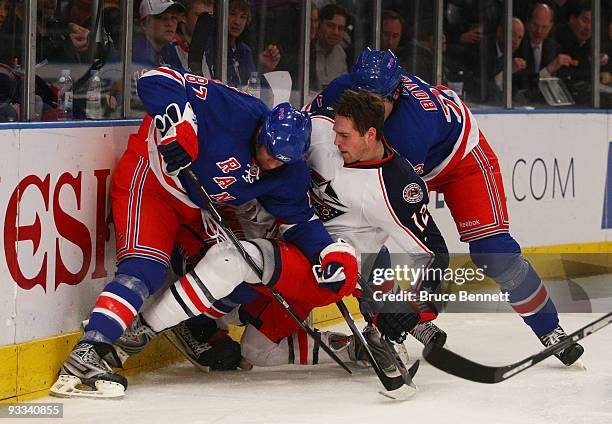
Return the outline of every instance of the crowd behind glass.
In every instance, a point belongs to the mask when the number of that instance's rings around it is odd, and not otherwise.
[[[612,82],[609,56],[612,45],[611,0],[512,0],[511,30],[505,31],[507,0],[234,0],[135,0],[123,4],[123,0],[35,0],[36,14],[28,13],[23,0],[0,0],[0,122],[135,118],[144,116],[135,89],[135,80],[144,72],[160,65],[179,67],[254,93],[270,103],[267,86],[274,73],[291,77],[290,101],[296,106],[301,106],[337,76],[349,70],[354,60],[365,46],[377,46],[394,51],[405,69],[427,81],[440,83],[454,89],[473,108],[508,108],[508,97],[513,108],[551,108],[557,102],[571,108],[593,108],[597,100],[603,109],[612,106]],[[30,26],[36,31],[35,60],[27,70],[25,56],[28,51],[26,16],[37,16]],[[505,66],[505,33],[511,34],[511,65]],[[24,85],[28,72],[36,73],[30,96],[25,92]],[[124,52],[130,52],[129,77],[124,79]],[[30,98],[33,106],[27,117],[23,112],[23,97]],[[504,81],[511,80],[511,95],[506,96]],[[131,39],[131,46],[122,50],[123,38]],[[598,58],[599,72],[593,72],[594,57]],[[130,26],[122,24],[126,16],[133,16]],[[227,44],[219,43],[218,38],[227,33]],[[512,78],[506,78],[506,68],[511,68]],[[125,107],[124,92],[131,100]],[[592,43],[592,36],[599,37],[599,43]],[[189,54],[191,48],[202,55]],[[309,54],[302,53],[307,45]]]

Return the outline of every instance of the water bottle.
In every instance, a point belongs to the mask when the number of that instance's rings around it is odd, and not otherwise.
[[[72,72],[68,69],[62,69],[60,77],[58,81],[59,92],[58,105],[58,120],[68,120],[73,118],[73,81],[70,74]]]
[[[259,77],[257,72],[252,72],[248,81],[247,90],[247,92],[251,95],[255,97],[260,98],[261,90]]]
[[[88,84],[86,98],[86,115],[87,119],[102,119],[101,88],[101,80],[98,74],[100,72],[97,70],[92,70],[90,76],[91,74]]]

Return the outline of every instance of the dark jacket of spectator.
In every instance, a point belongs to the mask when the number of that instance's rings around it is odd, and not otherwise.
[[[592,85],[591,80],[591,44],[590,39],[581,44],[575,36],[573,32],[566,27],[564,31],[559,31],[559,52],[568,55],[572,58],[572,65],[559,70],[558,75],[565,83],[570,91],[576,102],[580,104],[587,104],[590,100],[590,93]]]
[[[254,61],[252,49],[245,43],[237,40],[235,49],[228,48],[227,58],[228,76],[228,85],[235,87],[242,87],[247,85],[250,76],[252,72],[256,72],[257,68]],[[207,58],[216,58],[216,38],[212,36],[205,54]],[[213,62],[210,67],[213,77],[219,79],[220,77]]]
[[[539,73],[543,68],[553,61],[559,52],[557,43],[552,38],[547,38],[543,40],[541,50],[542,50],[540,63],[537,70],[534,55],[534,50],[528,37],[524,37],[522,44],[516,52],[516,56],[521,57],[527,62],[527,68],[513,75],[513,89],[517,90],[530,89],[535,89],[538,83]]]

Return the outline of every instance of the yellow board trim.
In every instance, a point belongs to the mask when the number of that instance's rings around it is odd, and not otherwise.
[[[0,347],[0,403],[23,402],[46,396],[49,388],[55,380],[61,365],[80,336],[80,331],[28,342]],[[607,272],[612,272],[612,255],[585,255],[585,253],[612,253],[612,242],[598,242],[594,243],[572,244],[527,248],[523,248],[523,252],[530,260],[543,278],[552,278],[569,277]],[[132,375],[144,370],[159,368],[184,359],[165,337],[158,337],[140,354],[126,362],[126,369],[120,372],[125,375]],[[313,324],[319,327],[333,325],[342,320],[335,304],[324,307],[316,309],[313,313]],[[357,300],[351,297],[344,299],[354,317],[359,317],[359,312]],[[453,266],[466,264],[469,260],[468,255],[453,259]],[[243,328],[231,328],[230,335],[238,341],[242,333]],[[545,253],[553,256],[541,257]]]

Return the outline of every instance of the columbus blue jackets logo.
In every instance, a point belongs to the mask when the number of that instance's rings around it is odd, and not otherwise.
[[[310,197],[317,215],[321,221],[326,222],[345,213],[347,208],[340,202],[338,197],[331,185],[329,180],[325,180],[322,176],[315,171],[311,169],[312,178],[310,192]]]
[[[405,201],[409,203],[419,203],[423,198],[423,192],[421,188],[418,183],[409,183],[404,189],[402,194]]]

